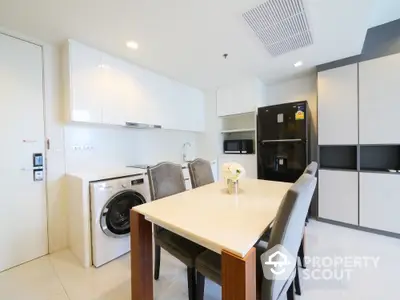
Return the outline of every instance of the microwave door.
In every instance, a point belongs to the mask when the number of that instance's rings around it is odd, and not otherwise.
[[[224,143],[224,153],[229,154],[239,154],[241,153],[240,144],[237,140],[225,140]]]

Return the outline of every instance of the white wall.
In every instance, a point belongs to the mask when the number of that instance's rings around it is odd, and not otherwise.
[[[61,97],[60,80],[60,57],[59,49],[46,44],[43,45],[44,61],[45,114],[45,128],[46,136],[50,141],[50,149],[46,152],[47,166],[47,193],[49,249],[51,253],[64,248],[67,246],[67,229],[66,198],[64,188],[65,162],[64,143],[64,135],[62,119],[63,113],[63,105]]]
[[[217,91],[214,89],[204,91],[205,97],[205,130],[204,134],[200,135],[198,145],[198,156],[209,160],[213,160],[217,159],[222,152],[222,137],[220,133],[221,129],[221,120],[217,116]]]
[[[137,129],[120,127],[98,126],[83,124],[69,124],[65,126],[65,146],[66,168],[66,172],[74,172],[89,169],[97,169],[123,167],[134,164],[153,164],[163,161],[171,161],[179,163],[183,162],[182,153],[183,144],[188,142],[192,145],[191,149],[194,156],[196,155],[196,149],[197,141],[202,134],[192,132],[168,130]],[[74,150],[75,146],[87,146],[94,148],[90,150]]]

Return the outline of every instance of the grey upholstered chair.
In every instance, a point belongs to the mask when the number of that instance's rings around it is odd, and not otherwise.
[[[156,225],[154,225],[154,239],[155,243],[154,254],[155,258],[154,279],[158,281],[160,270],[161,247],[179,260],[187,266],[188,293],[190,300],[194,300],[196,291],[195,287],[196,283],[196,272],[194,267],[195,259],[205,248],[163,228]],[[152,201],[183,192],[186,190],[183,173],[182,172],[182,166],[177,164],[167,162],[163,162],[152,167],[148,167],[147,171],[150,185],[150,192]]]
[[[318,168],[318,164],[317,163],[313,161],[308,165],[304,171],[304,174],[308,174],[312,176],[315,176]],[[299,249],[298,256],[300,258],[301,266],[304,270],[306,268],[305,261],[304,242],[304,238],[303,238]],[[268,242],[271,233],[273,222],[268,226],[266,232],[261,239],[261,240],[266,241]],[[301,295],[301,289],[299,277],[298,273],[296,273],[295,280],[296,294]],[[306,219],[306,223],[308,220],[309,212],[309,210]]]
[[[196,188],[205,185],[209,184],[214,182],[214,179],[210,163],[209,161],[199,158],[198,158],[193,161],[188,163],[188,167],[192,186],[192,188]]]
[[[261,241],[256,245],[257,255],[259,255],[279,244],[283,246],[293,257],[297,257],[303,234],[304,223],[309,205],[316,185],[316,179],[312,176],[308,174],[303,174],[292,186],[286,194],[278,210],[272,230],[269,242]],[[293,281],[298,268],[295,268],[287,281],[273,280],[268,280],[263,277],[262,270],[261,261],[258,259],[256,271],[257,285],[260,289],[260,295],[262,300],[277,300],[283,298],[286,293],[288,300],[294,299],[294,294]],[[203,300],[204,292],[204,281],[205,277],[221,285],[221,256],[214,252],[207,250],[197,257],[195,266],[197,270],[197,300]]]
[[[316,174],[318,167],[318,163],[314,161],[310,163],[306,168],[304,172],[304,173],[309,174],[313,176],[316,176]]]

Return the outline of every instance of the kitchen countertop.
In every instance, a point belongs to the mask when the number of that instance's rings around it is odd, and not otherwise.
[[[108,168],[96,169],[72,172],[67,172],[67,175],[76,177],[88,182],[95,181],[103,180],[107,179],[123,177],[132,175],[143,174],[147,171],[146,170],[137,168],[122,167],[120,168]]]

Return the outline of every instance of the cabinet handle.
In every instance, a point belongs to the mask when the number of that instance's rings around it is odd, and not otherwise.
[[[275,140],[262,140],[261,143],[268,143],[283,142],[291,142],[302,141],[302,139],[279,139]]]

